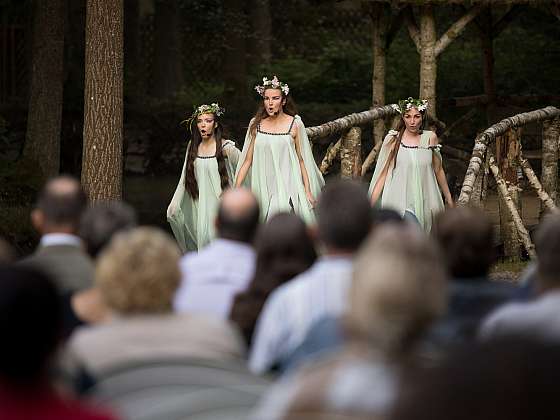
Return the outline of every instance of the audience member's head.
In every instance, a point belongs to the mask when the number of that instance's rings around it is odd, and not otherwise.
[[[292,213],[279,213],[270,218],[266,224],[261,225],[256,236],[256,262],[255,273],[247,291],[236,295],[230,318],[240,327],[248,342],[250,342],[256,321],[266,299],[273,290],[309,268],[314,262],[317,256],[315,251],[313,242],[304,222],[296,215]]]
[[[14,250],[8,242],[6,241],[1,237],[0,238],[0,264],[6,264],[15,261],[16,255]]]
[[[76,234],[80,219],[87,206],[87,197],[78,180],[69,176],[59,176],[49,180],[40,192],[37,200],[36,207],[32,212],[31,216],[33,224],[38,231],[42,234],[51,233],[65,233]]]
[[[425,330],[436,317],[443,313],[446,303],[446,273],[436,244],[422,232],[415,227],[404,224],[388,224],[378,228],[368,238],[358,253],[355,261],[347,323],[349,331],[369,340],[374,346],[390,353],[407,349]]]
[[[259,208],[258,203],[254,195],[248,190],[244,188],[227,189],[223,194],[221,200],[216,221],[216,227],[218,235],[221,238],[240,242],[251,243],[253,240],[258,226],[259,218]]]
[[[462,347],[445,359],[441,364],[420,369],[405,375],[401,382],[402,387],[390,420],[517,420],[554,419],[559,418],[556,387],[560,373],[560,345],[508,339],[503,341],[491,342],[480,345],[471,345]]]
[[[452,277],[457,278],[486,278],[491,265],[495,260],[495,254],[493,244],[493,228],[487,215],[481,210],[475,208],[459,207],[447,210],[438,215],[432,229],[433,236],[440,245],[444,255],[444,260]]]
[[[60,341],[62,333],[62,318],[59,297],[55,286],[45,274],[30,268],[18,266],[9,265],[0,267],[0,329],[3,338],[0,347],[0,370],[1,382],[6,382],[23,385],[35,383],[45,378],[51,359]]]
[[[123,201],[110,201],[106,202],[99,202],[86,210],[81,219],[78,233],[84,242],[88,253],[92,258],[96,258],[105,245],[107,245],[114,234],[120,231],[130,229],[137,226],[137,218],[135,210]]]
[[[327,185],[319,197],[316,212],[319,238],[328,250],[342,251],[351,253],[356,251],[369,232],[372,224],[371,206],[365,189],[361,184],[350,181],[335,181]]]
[[[400,223],[404,223],[403,217],[396,211],[392,209],[384,208],[375,208],[371,211],[373,211],[373,219],[372,221],[374,228],[386,223],[394,223],[398,224]]]
[[[114,312],[124,315],[156,313],[170,311],[174,294],[179,284],[181,276],[178,264],[180,255],[175,242],[165,233],[157,228],[145,227],[139,227],[128,231],[117,233],[111,241],[99,255],[96,270],[96,283],[107,306]]]
[[[317,257],[313,242],[305,224],[300,217],[292,213],[280,213],[270,218],[267,223],[261,226],[256,237],[256,249],[257,257],[255,275],[251,287],[268,294],[275,288],[310,267]]]
[[[542,222],[537,231],[535,241],[536,250],[538,258],[537,269],[540,289],[546,289],[560,287],[560,214],[549,214]]]

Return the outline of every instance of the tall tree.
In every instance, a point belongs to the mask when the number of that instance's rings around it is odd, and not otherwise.
[[[86,21],[85,87],[84,100],[84,144],[82,170],[82,182],[90,198],[95,200],[120,198],[122,194],[123,96],[123,0],[87,0]]]
[[[241,117],[244,113],[248,112],[247,96],[247,50],[246,35],[248,28],[247,16],[244,9],[244,0],[224,0],[224,18],[227,23],[225,30],[225,49],[223,71],[225,85],[224,98],[224,102],[235,105],[235,116]],[[230,109],[233,108],[230,104]]]
[[[162,99],[171,97],[180,88],[184,81],[183,76],[179,7],[178,0],[156,0],[155,5],[155,19],[154,23],[155,37],[154,70],[153,94],[157,97]]]
[[[141,72],[140,71],[139,44],[140,29],[139,0],[124,0],[124,54],[125,66],[126,94],[129,102],[133,103],[137,102],[142,85],[140,81]]]
[[[63,93],[64,20],[65,0],[55,0],[47,1],[35,0],[33,6],[32,64],[31,75],[31,82],[26,139],[23,154],[25,158],[37,164],[44,178],[58,174],[60,161],[60,139]]]
[[[269,65],[271,60],[272,22],[270,8],[270,0],[252,0],[251,9],[251,24],[253,29],[252,34],[253,38],[251,60],[253,66],[263,65]]]

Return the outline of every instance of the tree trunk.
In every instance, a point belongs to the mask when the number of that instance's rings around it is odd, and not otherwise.
[[[421,7],[420,18],[420,87],[419,98],[428,100],[429,106],[429,111],[434,117],[437,115],[436,108],[437,55],[436,57],[435,46],[437,39],[434,14],[432,5],[425,5]]]
[[[225,29],[225,49],[223,70],[223,77],[225,85],[224,96],[224,101],[232,112],[228,112],[229,117],[234,119],[238,118],[241,119],[248,113],[252,107],[247,87],[247,50],[246,35],[248,28],[247,16],[244,9],[245,2],[241,0],[226,0],[223,2],[225,22],[229,22]]]
[[[84,111],[84,145],[82,175],[82,183],[91,200],[120,199],[122,195],[122,180],[123,78],[123,0],[88,0],[87,4]]]
[[[479,171],[477,176],[473,187],[473,191],[471,195],[470,204],[475,207],[482,209],[484,209],[484,205],[485,193],[484,189],[487,184],[487,173],[486,166],[483,170]],[[486,154],[485,161],[486,161],[485,166],[488,161],[488,154]]]
[[[356,179],[360,177],[361,173],[361,129],[358,127],[353,127],[342,137],[341,156],[341,177],[347,179]]]
[[[271,49],[272,35],[272,22],[270,10],[270,0],[252,0],[251,15],[251,24],[253,28],[252,35],[253,39],[252,46],[252,65],[254,69],[256,66],[269,65],[272,57]]]
[[[44,178],[58,174],[60,162],[60,142],[63,94],[64,21],[65,0],[40,1],[36,0],[34,6],[33,50],[30,95],[26,139],[23,155],[25,159],[37,166]]]
[[[133,104],[138,103],[140,95],[146,92],[141,92],[143,84],[140,79],[141,75],[141,65],[139,57],[140,16],[139,15],[139,0],[124,0],[124,67],[125,73],[124,77],[126,82],[126,93],[129,103]]]
[[[517,134],[513,129],[496,139],[496,155],[497,165],[511,198],[511,202],[506,202],[505,197],[501,197],[499,201],[500,215],[500,233],[502,241],[504,245],[504,257],[509,260],[514,261],[520,261],[520,241],[514,220],[511,215],[510,207],[513,203],[519,214],[521,213],[521,197],[518,179],[520,145]]]
[[[163,99],[167,99],[174,95],[181,87],[184,81],[183,76],[180,24],[180,13],[178,4],[178,0],[156,0],[155,5],[154,27],[155,37],[154,72],[153,93],[158,98]]]
[[[542,154],[542,173],[541,177],[543,186],[545,190],[550,196],[556,205],[559,205],[558,190],[558,162],[559,156],[560,126],[560,117],[553,118],[555,119],[544,121],[543,124]]]
[[[372,5],[371,21],[372,33],[372,48],[373,62],[372,85],[372,104],[373,108],[385,105],[385,85],[386,57],[387,29],[386,20],[384,14],[384,4],[377,3]],[[381,143],[384,137],[385,129],[385,122],[382,118],[374,121],[373,126],[373,144]]]
[[[493,28],[492,11],[490,6],[482,11],[480,18],[482,29],[480,33],[480,38],[483,55],[483,73],[484,91],[488,101],[486,104],[486,108],[487,124],[491,125],[496,122],[496,90],[494,76],[494,71]]]

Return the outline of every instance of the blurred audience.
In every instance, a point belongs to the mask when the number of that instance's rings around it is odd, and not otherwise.
[[[32,268],[17,266],[0,266],[0,329],[4,337],[0,350],[0,418],[4,419],[103,420],[111,417],[74,400],[63,398],[56,391],[49,377],[53,359],[61,339],[62,331],[62,323],[60,302],[57,290],[53,282],[43,273]]]
[[[272,390],[255,413],[254,419],[335,419],[372,419],[385,418],[396,397],[401,367],[413,362],[417,343],[431,324],[445,309],[446,287],[446,276],[437,247],[425,234],[413,226],[401,224],[389,224],[379,228],[368,239],[356,257],[348,309],[343,323],[346,340],[345,346],[340,350],[303,365],[295,372],[284,377]]]
[[[402,386],[390,420],[530,420],[537,419],[542,420],[557,419],[559,415],[556,387],[560,373],[560,346],[529,341],[509,339],[477,345],[473,344],[465,345],[451,354],[442,364],[413,371],[403,377]]]
[[[80,219],[87,206],[87,198],[78,180],[69,176],[58,176],[48,181],[39,194],[36,207],[31,214],[32,224],[41,235],[40,243],[36,251],[30,256],[21,260],[21,264],[36,267],[46,271],[56,283],[60,293],[85,289],[93,285],[93,264],[89,256],[85,253],[81,239],[77,235],[78,227]]]
[[[97,202],[86,210],[80,221],[78,234],[83,241],[88,254],[95,260],[104,247],[108,244],[115,233],[133,228],[137,225],[137,218],[135,210],[127,204],[121,201],[107,201],[105,202]],[[65,336],[69,336],[73,329],[83,324],[102,322],[108,315],[108,311],[103,302],[98,288],[94,286],[77,292],[68,291],[62,295],[65,327]]]
[[[495,261],[492,225],[487,215],[481,210],[475,208],[461,207],[447,210],[436,217],[431,233],[440,245],[450,277],[447,315],[434,328],[431,335],[432,340],[443,348],[452,345],[458,345],[466,341],[475,339],[482,319],[498,306],[511,299],[514,289],[512,285],[502,281],[490,281],[488,276],[490,267]]]
[[[516,302],[503,306],[490,315],[484,323],[481,330],[481,336],[486,339],[503,336],[510,336],[533,337],[553,341],[560,341],[560,287],[560,214],[550,214],[541,223],[536,234],[535,243],[538,260],[537,265],[536,290],[538,296],[535,300],[527,302]]]
[[[318,239],[323,248],[323,254],[311,268],[280,287],[272,293],[266,302],[258,320],[250,354],[249,366],[254,373],[263,373],[288,362],[285,358],[299,346],[313,324],[322,318],[339,316],[347,309],[348,291],[351,281],[353,256],[371,229],[371,209],[366,192],[361,184],[348,181],[337,181],[326,186],[319,198],[316,211]]]
[[[229,189],[223,193],[219,207],[216,222],[217,238],[198,253],[188,253],[182,259],[180,264],[183,278],[174,300],[174,307],[177,312],[199,313],[214,316],[221,319],[227,319],[230,313],[233,300],[237,293],[245,291],[254,275],[255,265],[255,254],[252,244],[258,226],[259,216],[259,206],[254,196],[248,189]]]
[[[240,328],[248,345],[250,345],[256,321],[269,294],[278,287],[309,268],[315,261],[317,257],[312,239],[302,219],[293,213],[280,213],[269,219],[267,223],[261,226],[256,237],[256,263],[255,274],[247,290],[237,295],[234,301],[230,317]]]
[[[241,338],[231,326],[221,320],[188,314],[178,316],[172,312],[172,299],[182,276],[178,266],[180,255],[176,244],[168,235],[156,228],[140,227],[116,235],[99,257],[96,270],[96,282],[104,302],[113,314],[108,322],[78,329],[69,341],[67,360],[74,372],[84,372],[86,377],[94,379],[106,370],[130,363],[158,359],[190,357],[219,360],[237,360],[244,355],[244,346]]]

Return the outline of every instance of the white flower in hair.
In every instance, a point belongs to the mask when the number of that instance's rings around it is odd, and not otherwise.
[[[276,75],[270,81],[267,77],[263,77],[263,84],[255,86],[254,88],[260,96],[264,96],[264,93],[267,87],[270,87],[276,89],[280,89],[284,95],[289,95],[289,86],[285,83],[281,82]]]
[[[396,111],[400,113],[401,113],[400,107],[396,104],[391,104],[391,107]]]

